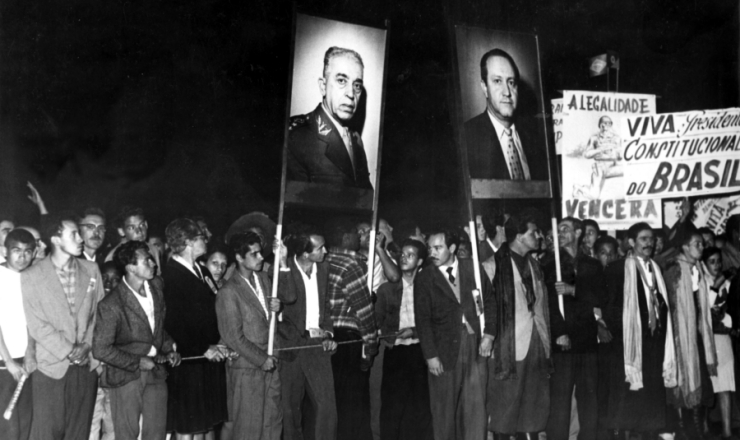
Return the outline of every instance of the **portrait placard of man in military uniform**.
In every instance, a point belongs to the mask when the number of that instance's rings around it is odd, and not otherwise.
[[[547,141],[537,40],[535,35],[500,31],[455,25],[456,54],[458,73],[459,118],[460,148],[465,148],[473,198],[483,199],[508,198],[547,198],[551,196],[549,161],[549,149]]]
[[[362,209],[371,209],[373,192],[376,181],[381,123],[382,97],[386,42],[386,30],[378,29],[297,13],[294,46],[293,77],[286,155],[286,202],[307,205],[347,205]]]

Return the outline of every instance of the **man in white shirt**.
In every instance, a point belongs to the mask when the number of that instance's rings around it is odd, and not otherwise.
[[[426,245],[416,240],[408,239],[401,244],[401,268],[403,277],[401,282],[383,284],[378,291],[378,298],[375,309],[377,323],[383,338],[382,343],[385,347],[382,375],[380,415],[380,437],[384,439],[432,439],[431,415],[427,374],[427,367],[416,332],[414,309],[414,280],[427,255]]]
[[[32,262],[36,244],[34,237],[26,230],[16,229],[8,233],[3,244],[6,251],[6,261],[0,268],[0,359],[0,405],[6,405],[10,400],[21,377],[30,375],[33,359],[26,355],[28,348],[28,336],[22,298],[20,280],[20,272],[26,269]],[[3,438],[10,440],[28,439],[32,415],[32,398],[30,378],[27,379],[10,420],[0,419],[0,432],[5,433]]]
[[[174,367],[180,363],[180,355],[174,351],[174,342],[164,329],[165,310],[161,279],[155,277],[155,263],[145,242],[131,241],[122,245],[114,255],[119,267],[126,269],[123,281],[98,304],[98,324],[94,329],[93,352],[95,357],[106,364],[101,377],[101,386],[109,388],[115,438],[119,440],[136,440],[139,435],[139,419],[142,418],[141,431],[141,440],[164,439],[166,428],[167,386],[165,381],[167,374],[163,366],[157,364],[168,362]]]
[[[284,440],[304,439],[302,423],[302,404],[305,394],[309,396],[316,420],[303,421],[305,428],[315,427],[315,439],[320,440],[332,440],[336,437],[337,425],[337,413],[331,357],[337,346],[333,339],[333,327],[327,290],[329,265],[324,261],[327,253],[324,237],[315,233],[305,232],[293,235],[287,242],[288,256],[280,261],[281,273],[279,288],[281,297],[295,297],[295,302],[285,304],[278,330],[281,346],[292,347],[306,345],[323,345],[323,349],[317,348],[283,352],[280,356],[280,371],[282,382],[282,401],[284,417]]]

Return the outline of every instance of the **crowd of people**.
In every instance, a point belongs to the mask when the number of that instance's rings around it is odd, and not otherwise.
[[[409,218],[393,226],[381,219],[375,228],[365,219],[333,216],[322,223],[290,221],[282,238],[274,236],[274,223],[261,212],[239,218],[225,234],[212,234],[202,216],[174,218],[161,235],[150,230],[143,209],[125,206],[111,222],[101,209],[48,213],[37,195],[33,197],[43,215],[37,228],[16,225],[12,218],[0,217],[0,410],[13,399],[15,407],[9,420],[0,420],[0,431],[6,439],[176,439],[469,440],[527,438],[567,439],[682,438],[736,438],[735,362],[740,320],[740,214],[729,218],[724,237],[692,226],[687,202],[682,219],[668,232],[638,222],[614,237],[602,232],[597,221],[562,218],[553,232],[537,210],[492,211],[479,216],[477,230],[448,225],[423,230]]]

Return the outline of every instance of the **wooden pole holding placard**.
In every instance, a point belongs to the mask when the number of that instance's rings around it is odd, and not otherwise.
[[[379,133],[378,144],[376,159],[376,172],[373,196],[372,215],[371,228],[369,240],[367,280],[367,286],[370,293],[373,294],[374,267],[375,251],[375,242],[377,234],[378,208],[379,197],[383,135],[383,118],[385,107],[385,95],[387,87],[386,83],[387,79],[390,32],[390,20],[385,20],[386,30],[384,72],[384,86],[382,90]]]
[[[280,260],[280,255],[282,251],[282,235],[287,175],[288,138],[290,114],[291,102],[291,94],[288,92],[284,123],[282,164],[281,171],[281,184],[279,208],[277,224],[274,240],[281,245],[275,249],[274,256],[271,298],[277,298],[279,280]],[[271,311],[270,315],[267,354],[273,356],[277,314]],[[293,72],[293,64],[295,45],[291,44],[290,56],[291,62],[288,75],[288,80],[287,84],[292,84]],[[294,4],[293,10],[292,27],[292,37],[291,41],[294,41],[296,29],[296,9]]]

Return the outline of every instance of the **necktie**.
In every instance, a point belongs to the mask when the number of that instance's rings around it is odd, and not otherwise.
[[[453,274],[453,267],[448,267],[446,271],[447,271],[448,275],[448,279],[450,283],[454,285],[455,283],[455,278]]]
[[[351,137],[349,133],[349,129],[343,126],[340,130],[345,146],[347,150],[353,167],[354,172],[354,167],[355,161]]]
[[[524,180],[524,174],[521,163],[521,160],[514,141],[513,136],[512,129],[504,129],[506,140],[505,144],[506,144],[504,153],[506,156],[509,166],[512,180]]]
[[[195,263],[193,264],[193,268],[195,272],[199,279],[203,282],[204,280],[203,276],[200,270],[199,271],[198,265],[199,264]]]

